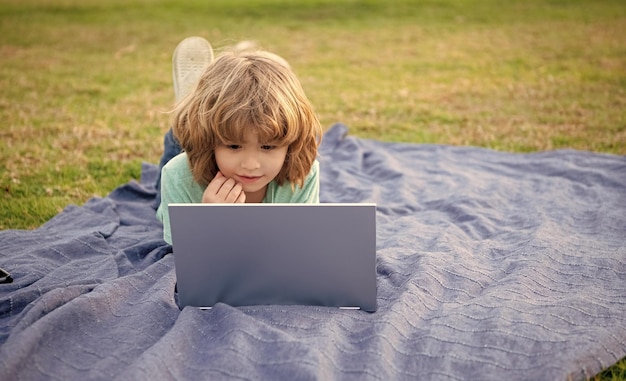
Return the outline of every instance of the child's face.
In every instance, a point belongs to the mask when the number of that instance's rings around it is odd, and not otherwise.
[[[241,184],[246,195],[246,202],[260,202],[265,195],[267,186],[279,173],[284,163],[288,148],[287,146],[280,146],[265,145],[259,142],[257,133],[252,130],[245,132],[244,142],[228,142],[223,145],[219,145],[215,150],[215,158],[219,169],[225,177],[230,178]]]

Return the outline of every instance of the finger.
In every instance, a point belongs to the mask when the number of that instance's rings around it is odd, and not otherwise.
[[[227,178],[223,176],[222,172],[218,172],[215,176],[210,182],[207,187],[206,191],[213,194],[217,194],[220,189],[223,185]]]
[[[217,194],[227,179],[222,173],[218,171],[214,177],[209,183],[205,189],[203,193],[202,202],[207,203],[212,203],[219,202],[221,201],[217,198]]]
[[[219,189],[216,194],[217,194],[218,198],[225,201],[227,200],[229,195],[233,189],[237,184],[233,179],[228,178],[224,181]]]
[[[236,203],[238,199],[243,192],[243,187],[240,183],[236,183],[225,198],[225,202],[230,203]]]
[[[245,193],[246,192],[242,191],[239,196],[235,202],[236,203],[245,203],[246,197]]]

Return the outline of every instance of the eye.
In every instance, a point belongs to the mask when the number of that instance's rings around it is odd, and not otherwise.
[[[228,149],[233,150],[237,150],[241,148],[241,145],[233,144],[227,144],[225,145]]]
[[[274,149],[277,147],[273,145],[263,145],[262,144],[261,149],[265,151],[269,151]]]

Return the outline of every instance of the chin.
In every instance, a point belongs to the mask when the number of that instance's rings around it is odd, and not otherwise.
[[[243,189],[245,193],[256,193],[264,189],[267,185],[266,183],[265,185],[258,187],[260,186],[258,186],[247,188],[244,187]]]

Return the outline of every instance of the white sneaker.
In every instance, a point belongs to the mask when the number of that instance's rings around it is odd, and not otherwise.
[[[194,36],[186,38],[179,43],[174,51],[172,59],[173,73],[173,84],[176,102],[185,97],[196,85],[200,76],[206,67],[213,59],[213,51],[209,42],[203,38]]]

